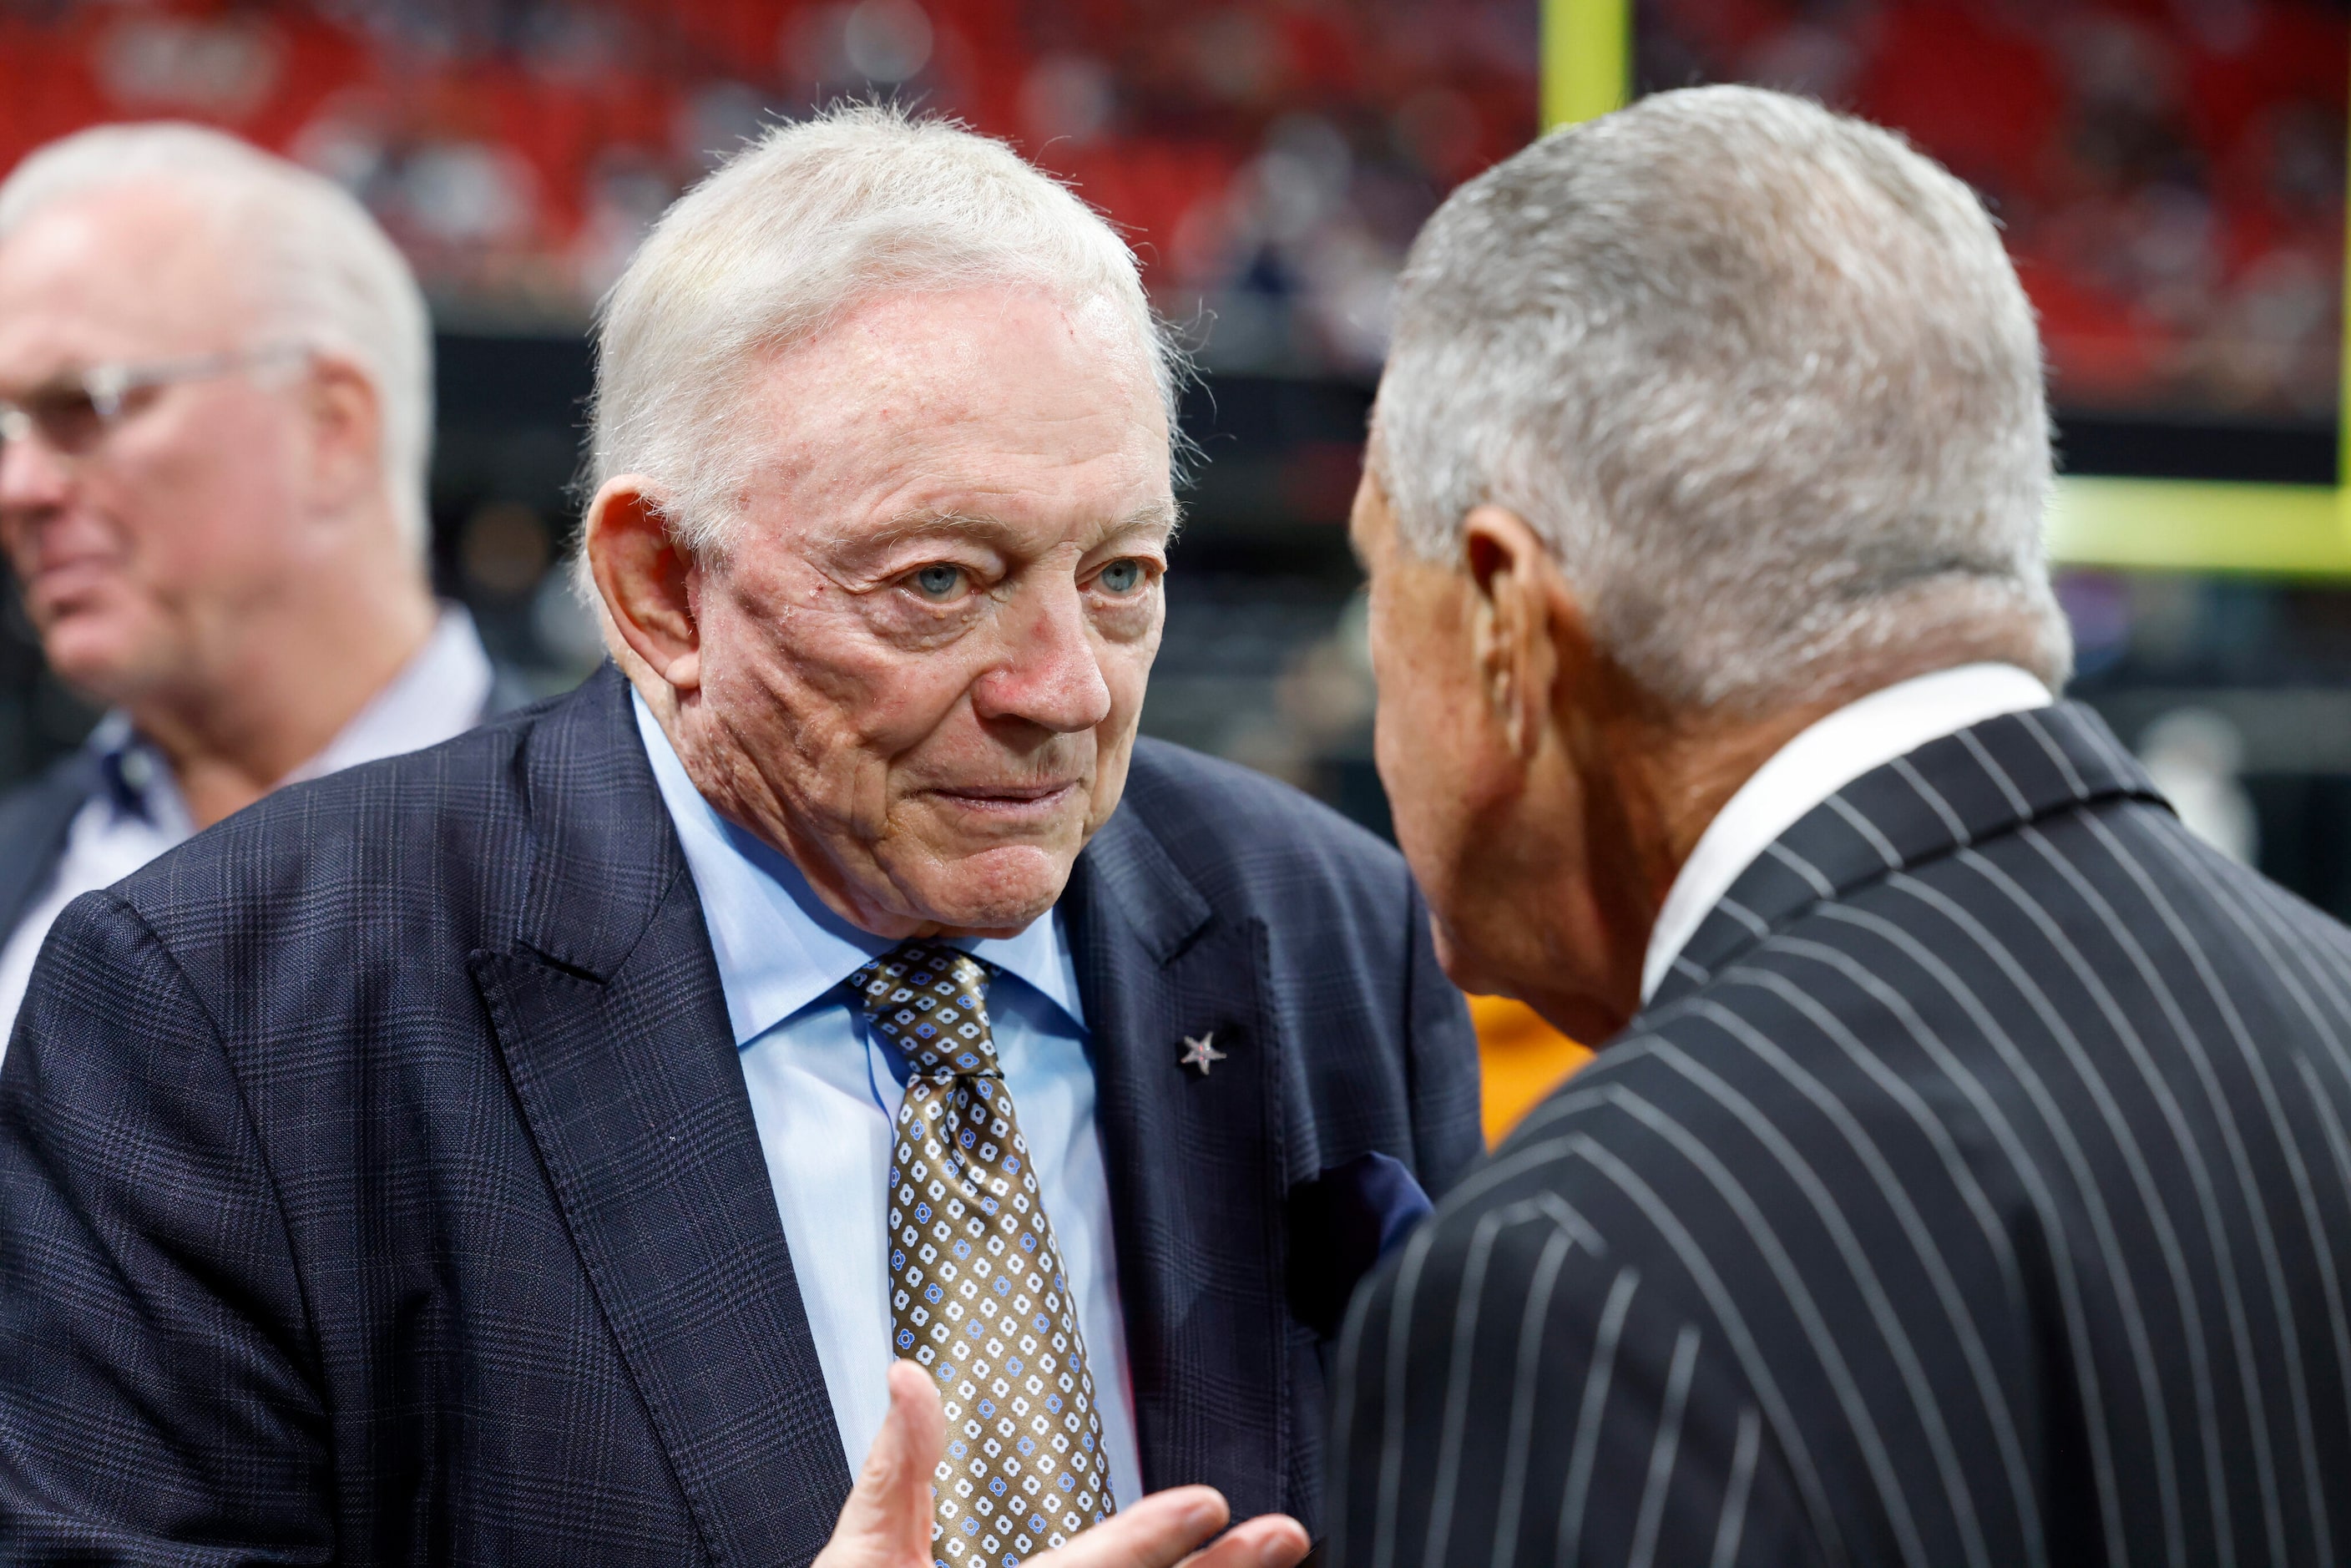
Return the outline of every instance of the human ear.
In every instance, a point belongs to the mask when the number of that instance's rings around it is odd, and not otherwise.
[[[1525,519],[1500,507],[1482,504],[1468,514],[1464,522],[1465,567],[1473,589],[1473,654],[1481,692],[1511,754],[1522,760],[1532,759],[1549,712],[1559,660],[1554,640],[1553,604],[1561,587],[1546,548]]]
[[[381,404],[375,385],[358,366],[336,357],[316,357],[301,394],[311,434],[314,483],[323,507],[340,513],[383,486]]]
[[[598,591],[613,625],[630,648],[675,691],[692,690],[699,685],[699,636],[692,602],[692,579],[696,564],[674,540],[653,482],[642,476],[622,476],[605,482],[590,504],[584,522],[584,549]]]

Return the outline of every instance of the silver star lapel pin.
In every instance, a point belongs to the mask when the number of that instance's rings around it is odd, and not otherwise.
[[[1187,1035],[1184,1039],[1184,1051],[1179,1066],[1195,1068],[1204,1078],[1208,1074],[1213,1063],[1226,1059],[1228,1053],[1213,1048],[1214,1031],[1210,1030],[1196,1039]]]

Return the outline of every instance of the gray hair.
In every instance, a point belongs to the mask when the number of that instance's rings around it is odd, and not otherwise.
[[[1167,414],[1172,443],[1183,357],[1151,310],[1132,251],[1102,217],[1005,145],[943,120],[912,119],[893,107],[860,104],[772,128],[670,207],[603,302],[599,318],[597,388],[590,419],[589,483],[595,487],[621,474],[644,474],[664,488],[663,515],[681,545],[701,553],[721,546],[748,480],[737,416],[753,362],[819,335],[853,306],[880,294],[939,290],[998,282],[1028,283],[1074,303],[1108,302],[1131,324]]]
[[[2056,687],[2070,667],[2070,633],[2049,585],[2041,529],[2053,465],[2035,320],[1989,216],[1967,186],[1890,133],[1773,91],[1713,86],[1665,93],[1541,141],[1455,192],[1416,241],[1399,287],[1394,344],[1374,413],[1374,467],[1409,547],[1429,559],[1459,559],[1465,514],[1489,501],[1520,514],[1541,537],[1583,602],[1602,647],[1642,686],[1674,705],[1756,711],[1823,695],[1853,665],[1884,651],[1961,644],[1976,656],[2012,658]]]
[[[35,151],[0,185],[0,239],[57,203],[122,187],[149,184],[185,195],[212,220],[225,247],[256,264],[249,274],[251,302],[266,334],[350,360],[370,381],[381,408],[381,461],[387,494],[404,538],[421,556],[430,539],[426,492],[433,417],[431,326],[425,302],[406,261],[358,201],[330,180],[218,131],[180,122],[96,126]]]

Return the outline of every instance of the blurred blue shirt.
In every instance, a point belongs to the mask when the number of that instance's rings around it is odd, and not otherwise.
[[[887,1411],[886,1372],[893,1353],[885,1240],[887,1170],[905,1069],[897,1052],[872,1037],[845,982],[862,966],[896,945],[855,927],[826,907],[788,857],[718,814],[697,791],[660,726],[640,697],[634,706],[643,743],[700,896],[765,1157],[814,1343],[852,1473],[860,1466]],[[992,1034],[1057,1240],[1092,1367],[1114,1494],[1122,1507],[1143,1495],[1106,1179],[1095,1123],[1090,1042],[1063,925],[1057,910],[1012,938],[953,943],[998,967],[987,998]]]

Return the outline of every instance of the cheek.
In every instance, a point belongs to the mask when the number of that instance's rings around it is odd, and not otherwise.
[[[277,422],[241,410],[242,415],[185,420],[122,446],[118,458],[94,475],[90,501],[108,519],[144,577],[167,594],[183,582],[244,579],[256,569],[282,565],[299,557],[300,507],[291,482],[287,433]],[[239,453],[237,462],[220,461],[223,452]]]
[[[1380,685],[1374,724],[1374,759],[1400,825],[1408,818],[1418,821],[1441,803],[1446,737],[1433,729],[1438,716],[1430,710],[1412,684],[1393,674]]]
[[[1164,624],[1164,606],[1155,605],[1148,620],[1130,634],[1094,639],[1097,664],[1112,698],[1113,714],[1102,728],[1104,734],[1130,735],[1144,703],[1149,677],[1161,642]]]
[[[880,769],[936,734],[968,681],[953,648],[913,653],[882,645],[859,615],[827,605],[820,590],[799,602],[784,592],[709,593],[703,603],[703,695],[731,730],[759,746],[755,756],[802,758],[799,789],[829,797],[849,792],[863,801],[861,813],[879,809],[870,799]]]
[[[1425,885],[1439,889],[1450,882],[1450,870],[1466,852],[1468,809],[1474,781],[1477,737],[1464,722],[1460,706],[1441,690],[1426,660],[1393,659],[1383,662],[1374,728],[1374,760],[1387,794],[1397,838]]]
[[[779,613],[728,594],[710,594],[698,606],[700,624],[700,682],[703,699],[733,730],[786,743],[776,755],[826,749],[833,738],[854,727],[852,719],[872,709],[857,671],[840,656],[840,639],[811,632],[808,612],[787,610]]]
[[[1159,641],[1159,632],[1155,625],[1147,638],[1098,648],[1099,667],[1111,696],[1111,714],[1093,732],[1096,756],[1090,822],[1097,828],[1116,806],[1122,794],[1141,713],[1147,693],[1148,677]]]

